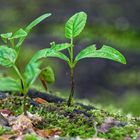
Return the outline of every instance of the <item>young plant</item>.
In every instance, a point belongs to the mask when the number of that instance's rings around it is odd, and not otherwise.
[[[47,93],[48,91],[48,86],[46,85],[51,84],[53,84],[55,82],[55,78],[54,69],[53,71],[52,67],[48,66],[44,68],[40,74],[40,80],[43,86]]]
[[[74,38],[75,38],[81,33],[85,26],[87,18],[87,16],[85,12],[79,12],[74,15],[66,22],[65,27],[65,34],[66,38],[70,40],[70,48],[67,49],[69,54],[69,57],[61,53],[60,52],[56,53],[54,57],[58,57],[59,55],[59,58],[67,62],[69,66],[70,70],[70,75],[71,89],[68,101],[67,100],[67,105],[70,106],[71,104],[72,99],[74,94],[75,85],[74,80],[74,69],[77,63],[78,62],[82,59],[87,58],[104,58],[119,62],[119,63],[126,64],[126,62],[125,58],[120,52],[113,48],[106,45],[102,45],[104,46],[100,49],[96,49],[96,45],[94,44],[89,46],[84,49],[74,58]],[[56,45],[53,41],[53,43],[51,43],[51,47],[54,48],[56,47]]]
[[[16,62],[19,56],[20,48],[24,41],[27,35],[28,35],[32,28],[51,15],[52,14],[45,14],[36,19],[24,29],[20,29],[16,32],[14,34],[12,33],[1,34],[2,40],[4,41],[5,45],[1,45],[0,48],[0,65],[9,68],[13,68],[19,78],[17,79],[11,78],[13,77],[8,77],[0,78],[0,91],[14,91],[18,92],[23,93],[24,97],[23,103],[23,107],[24,115],[27,115],[26,106],[26,99],[28,91],[30,87],[34,82],[40,74],[44,69],[42,69],[41,70],[40,65],[42,62],[43,58],[51,57],[53,55],[58,51],[60,51],[69,47],[71,46],[68,43],[56,45],[56,46],[54,49],[50,48],[46,48],[41,50],[36,53],[25,67],[25,69],[23,73],[20,71],[16,64]],[[14,42],[16,41],[17,43]],[[59,45],[59,49],[58,47]]]

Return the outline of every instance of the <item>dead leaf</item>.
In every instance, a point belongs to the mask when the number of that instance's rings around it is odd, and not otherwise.
[[[43,99],[38,97],[38,98],[33,99],[36,101],[34,102],[37,102],[39,104],[46,104],[47,106],[48,102],[47,101]]]
[[[46,138],[53,137],[57,135],[59,135],[63,132],[59,129],[50,129],[46,130],[37,130],[36,133],[40,136]]]
[[[14,134],[6,134],[1,136],[0,135],[0,140],[8,140],[12,138],[18,136]]]
[[[8,140],[10,139],[3,136],[2,137],[1,135],[0,140]]]

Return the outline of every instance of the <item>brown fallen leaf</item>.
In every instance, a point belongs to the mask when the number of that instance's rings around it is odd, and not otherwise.
[[[63,132],[59,129],[54,129],[42,130],[38,130],[40,129],[36,130],[36,133],[40,136],[46,138],[52,137],[58,135],[59,135]]]
[[[8,140],[10,139],[3,136],[2,137],[1,135],[0,140]]]
[[[7,134],[0,136],[0,140],[8,140],[12,138],[17,137],[17,135],[13,134]]]
[[[39,98],[35,98],[34,101],[39,104],[43,104],[48,105],[48,102],[47,101],[43,99],[38,97]]]

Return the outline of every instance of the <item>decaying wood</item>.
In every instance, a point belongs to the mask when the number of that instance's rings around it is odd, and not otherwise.
[[[35,90],[29,90],[28,95],[30,98],[37,98],[38,97],[43,99],[47,101],[48,102],[55,103],[59,103],[66,102],[66,100],[60,97],[55,96],[47,93],[43,93]],[[90,106],[79,103],[76,103],[76,104],[81,106],[83,108],[87,110],[97,109],[95,107],[88,105]]]

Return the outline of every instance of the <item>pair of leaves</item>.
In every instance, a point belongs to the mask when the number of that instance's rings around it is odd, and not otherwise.
[[[24,31],[21,27],[20,29],[13,34],[14,33],[9,33],[1,34],[1,37],[4,42],[7,43],[8,40],[12,40],[21,38],[22,37],[26,37],[27,35],[26,31]]]
[[[113,48],[108,46],[104,45],[103,46],[101,49],[97,50],[95,46],[97,45],[92,45],[88,47],[83,50],[77,55],[75,59],[75,63],[76,63],[82,59],[87,58],[103,58],[108,59],[124,64],[126,64],[126,60],[125,58],[120,52]],[[70,61],[68,57],[62,53],[58,52],[56,52],[50,55],[53,57],[56,57],[61,59],[69,63]]]

